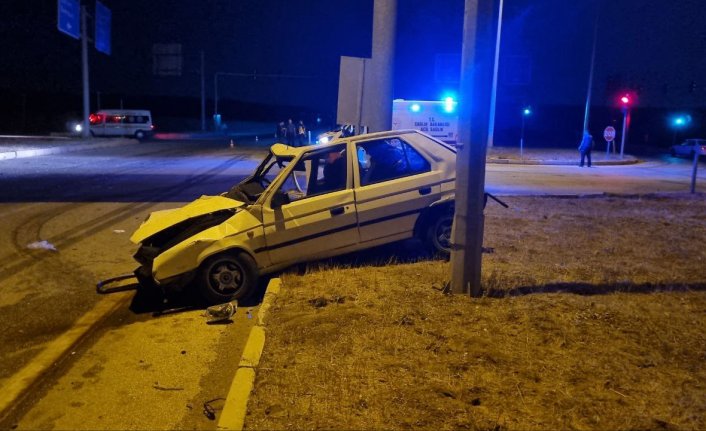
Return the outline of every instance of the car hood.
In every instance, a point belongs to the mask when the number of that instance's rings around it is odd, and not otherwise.
[[[222,196],[204,196],[180,208],[152,212],[149,216],[133,234],[130,239],[134,243],[139,244],[146,239],[163,230],[183,221],[196,217],[224,210],[241,208],[246,205],[244,202],[239,201]]]

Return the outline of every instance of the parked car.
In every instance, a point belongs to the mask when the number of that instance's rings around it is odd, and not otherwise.
[[[671,157],[683,156],[688,157],[693,157],[695,152],[697,152],[701,155],[706,155],[706,139],[688,139],[678,145],[673,145],[670,150]]]
[[[297,147],[275,144],[253,173],[229,191],[218,196],[204,196],[181,208],[153,212],[132,235],[131,240],[140,246],[134,258],[141,264],[135,273],[142,286],[180,289],[194,285],[209,303],[220,303],[245,296],[256,284],[259,276],[302,262],[329,257],[405,239],[416,237],[434,251],[446,254],[450,253],[450,236],[454,206],[456,149],[416,130],[373,133],[340,138],[326,144]]]

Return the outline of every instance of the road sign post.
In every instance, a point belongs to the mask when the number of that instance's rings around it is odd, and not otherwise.
[[[615,149],[614,140],[616,135],[616,131],[614,127],[610,126],[609,126],[604,129],[604,131],[603,135],[606,142],[606,156],[608,156],[611,143],[613,144],[613,151],[615,154]]]

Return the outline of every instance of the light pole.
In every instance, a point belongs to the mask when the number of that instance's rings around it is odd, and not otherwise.
[[[525,123],[526,117],[527,117],[532,114],[531,108],[528,106],[522,109],[521,121],[522,125],[521,126],[520,149],[521,160],[524,160],[523,153],[524,141],[525,127]]]
[[[623,117],[623,121],[621,137],[620,159],[623,159],[624,155],[624,149],[626,138],[628,131],[630,110],[630,106],[632,102],[632,98],[628,93],[620,97],[620,102],[622,106]]]
[[[679,115],[674,117],[672,121],[672,126],[674,131],[673,134],[673,138],[672,145],[676,145],[676,138],[679,131],[684,129],[691,121],[691,117],[688,115]]]

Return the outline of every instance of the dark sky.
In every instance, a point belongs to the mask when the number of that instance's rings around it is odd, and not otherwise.
[[[336,106],[339,56],[365,56],[370,54],[372,0],[188,0],[103,0],[113,13],[113,52],[110,58],[91,49],[91,89],[107,96],[112,94],[127,98],[141,94],[198,97],[200,90],[200,51],[205,51],[207,95],[212,96],[214,72],[258,72],[259,78],[229,76],[218,79],[223,98],[329,109]],[[704,107],[706,98],[706,0],[605,0],[600,12],[594,98],[597,104],[610,104],[614,93],[627,86],[639,92],[642,105],[658,107]],[[514,103],[577,105],[585,100],[594,19],[599,0],[506,0],[501,57],[501,87],[499,97]],[[0,4],[0,91],[12,93],[34,91],[80,93],[80,43],[56,30],[56,0],[3,0]],[[398,26],[395,97],[411,99],[435,98],[458,84],[438,76],[439,55],[451,58],[460,52],[464,0],[398,0]],[[162,77],[153,75],[153,43],[181,43],[183,62],[180,76]],[[93,1],[87,1],[88,9],[93,10]]]

